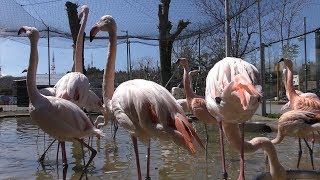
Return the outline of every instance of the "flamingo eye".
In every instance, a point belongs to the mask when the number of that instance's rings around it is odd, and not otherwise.
[[[216,104],[217,102],[219,105],[222,100],[221,97],[215,97]]]

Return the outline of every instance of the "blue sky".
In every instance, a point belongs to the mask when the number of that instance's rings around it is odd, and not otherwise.
[[[28,66],[29,52],[29,44],[24,44],[0,37],[0,64],[2,67],[2,75],[20,76],[25,74],[20,73]],[[51,60],[52,58],[52,53],[54,50],[56,67],[56,73],[65,73],[72,68],[72,49],[70,48],[65,49],[61,48],[51,48]],[[132,62],[144,57],[151,57],[155,60],[159,60],[159,51],[158,47],[141,44],[133,43],[131,47]],[[307,29],[310,30],[320,26],[318,18],[320,15],[319,10],[320,2],[314,1],[313,5],[309,6],[302,12],[301,19],[301,32],[303,32],[303,16],[307,16]],[[94,66],[100,69],[104,68],[106,61],[106,48],[100,48],[96,49],[85,49],[85,66],[90,63],[92,53]],[[39,61],[37,74],[43,74],[48,73],[48,68],[47,47],[39,47]],[[124,43],[118,45],[116,68],[118,70],[127,70],[126,53],[126,44]],[[308,59],[313,60],[314,58],[314,33],[307,36],[308,42],[308,50],[307,48]],[[89,21],[96,21],[96,19],[90,16],[102,13],[96,10],[98,8],[94,6],[99,4],[93,4],[91,10]],[[301,48],[300,53],[301,57],[299,57],[298,61],[302,61],[304,56],[303,42],[298,42]],[[152,21],[155,25],[151,27],[156,28],[156,23],[157,19],[151,18],[149,14],[149,19],[143,16],[147,21]],[[124,24],[130,21],[119,17],[117,20],[121,21],[126,20]],[[86,33],[88,30],[93,23],[93,22],[87,24]],[[179,15],[185,15],[185,13],[181,13],[179,8],[178,11]],[[127,28],[119,26],[119,31]],[[276,45],[273,47],[275,52],[278,47]],[[159,42],[149,42],[148,43],[156,44]],[[119,10],[111,13],[119,13]],[[147,26],[142,29],[148,30]],[[70,43],[70,47],[72,43],[70,39],[69,45]],[[178,6],[182,6],[178,2]],[[133,23],[140,23],[138,22],[130,22]],[[116,1],[114,5],[117,5]],[[103,36],[105,34],[99,34]],[[105,42],[105,43],[107,47],[107,42]],[[110,8],[112,7],[106,6]]]
[[[2,67],[2,75],[20,76],[25,75],[21,73],[23,69],[27,69],[29,57],[30,51],[30,47],[28,44],[24,44],[7,39],[3,38],[0,38],[0,63]],[[51,52],[51,57],[50,64],[52,60],[52,52],[54,52],[56,69],[56,73],[65,73],[71,69],[73,61],[72,60],[72,49],[70,48],[65,49],[61,48],[50,48]],[[158,47],[152,46],[136,43],[131,43],[131,57],[132,61],[145,57],[151,57],[155,60],[159,60],[159,51]],[[106,61],[107,52],[107,48],[100,48],[96,49],[85,49],[85,66],[91,63],[91,53],[93,58],[93,65],[100,69],[104,69]],[[127,70],[127,65],[126,44],[124,43],[118,45],[117,53],[116,70]],[[48,64],[47,47],[42,47],[40,46],[38,50],[39,54],[39,61],[37,73],[42,74],[48,73]],[[157,42],[152,43],[156,44]],[[106,44],[107,46],[107,39]]]

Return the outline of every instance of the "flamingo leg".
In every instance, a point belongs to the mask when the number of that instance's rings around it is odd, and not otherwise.
[[[314,170],[313,154],[313,150],[312,149],[305,138],[303,138],[304,141],[306,145],[309,150],[310,157],[311,161],[312,169]]]
[[[43,163],[45,156],[47,152],[56,140],[56,139],[51,142],[51,143],[44,152],[38,160],[38,162]]]
[[[207,157],[208,151],[208,146],[209,136],[207,128],[207,126],[208,125],[204,124],[206,136],[206,140],[205,151],[206,155],[205,153],[206,157]],[[206,159],[207,159],[207,158],[206,158]]]
[[[63,164],[64,169],[66,167],[68,167],[67,159],[66,154],[65,142],[63,140],[61,143],[62,156]]]
[[[58,144],[56,156],[56,160],[57,170],[58,168],[58,160],[59,148],[61,143],[62,142],[58,141]]]
[[[228,173],[226,172],[225,159],[224,143],[223,137],[223,133],[222,122],[217,123],[219,124],[219,129],[220,141],[221,155],[222,169],[223,175],[223,179],[228,179]]]
[[[131,134],[132,143],[133,141],[134,150],[136,158],[136,164],[137,168],[138,180],[142,180],[141,175],[140,164],[138,151],[137,138],[132,135]]]
[[[150,175],[150,138],[148,142],[147,157],[147,173],[145,179],[146,180],[151,180]]]
[[[297,168],[299,168],[300,161],[302,153],[301,140],[302,139],[298,138],[299,146],[298,157]]]
[[[244,123],[242,123],[238,126],[240,126],[241,138],[240,156],[240,173],[238,179],[239,180],[243,180],[245,179],[244,174]]]
[[[87,144],[81,139],[75,139],[78,141],[84,146],[90,150],[92,152],[89,160],[85,166],[85,168],[84,168],[80,177],[81,180],[84,174],[85,173],[86,173],[88,167],[96,155],[97,153],[97,151]]]
[[[81,146],[83,157],[83,165],[85,166],[86,165],[85,160],[85,153],[83,148],[83,144],[81,142]],[[86,179],[88,179],[87,174],[86,172]],[[89,142],[87,143],[90,143],[90,136],[89,138]]]

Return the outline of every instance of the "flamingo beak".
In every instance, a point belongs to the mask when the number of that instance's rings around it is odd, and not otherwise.
[[[284,60],[284,58],[281,58],[278,63],[285,61]]]
[[[98,32],[100,31],[98,26],[97,25],[96,23],[91,29],[90,32],[90,42],[92,42],[92,41]]]
[[[180,63],[180,59],[181,60],[179,57],[175,63],[176,64]]]
[[[83,16],[83,12],[82,10],[79,14],[78,19],[81,20]]]
[[[19,29],[18,34],[19,35],[22,33],[26,33],[26,29],[23,27]]]

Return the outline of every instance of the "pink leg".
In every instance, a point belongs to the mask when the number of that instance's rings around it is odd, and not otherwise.
[[[138,176],[138,180],[142,180],[141,175],[140,164],[139,160],[138,147],[137,142],[137,138],[133,136],[131,136],[133,142],[134,148],[136,159],[137,172]]]
[[[226,172],[225,159],[224,144],[223,136],[225,135],[223,133],[222,122],[217,123],[219,124],[219,130],[220,140],[221,156],[222,167],[223,175],[223,179],[228,179],[228,173]]]
[[[238,179],[239,180],[243,180],[245,179],[244,174],[244,123],[242,123],[238,126],[240,126],[241,136],[241,145],[240,149],[241,147],[240,152],[240,173]]]
[[[150,175],[150,138],[148,142],[147,157],[147,174],[145,179],[147,180],[151,180]]]

